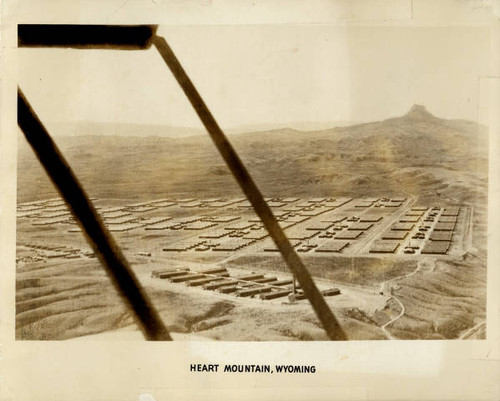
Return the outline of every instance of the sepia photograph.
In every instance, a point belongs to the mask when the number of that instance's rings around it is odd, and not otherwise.
[[[103,1],[3,0],[1,9],[0,86],[0,401],[312,400],[316,401],[409,400],[499,400],[500,344],[499,196],[500,192],[500,3],[496,0],[309,0],[109,0]]]
[[[346,337],[351,340],[405,340],[484,339],[486,324],[488,145],[487,105],[478,90],[478,78],[488,74],[490,45],[488,28],[387,28],[311,26],[211,26],[181,27],[158,26],[152,35],[167,39],[250,175],[295,254],[301,260]],[[19,25],[19,88],[79,180],[104,227],[115,241],[174,340],[266,341],[329,340],[328,331],[316,314],[301,283],[249,197],[244,194],[168,68],[156,41],[148,49],[129,49],[129,44],[113,43],[114,32],[103,26]],[[46,172],[23,135],[18,136],[16,284],[16,340],[116,339],[142,338],[133,314],[114,289],[97,250]],[[116,37],[134,40],[141,26],[122,26]],[[73,36],[83,44],[71,44]]]

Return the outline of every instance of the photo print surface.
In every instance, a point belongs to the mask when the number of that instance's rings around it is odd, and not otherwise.
[[[433,340],[484,339],[486,335],[488,156],[488,126],[484,93],[478,90],[478,77],[487,75],[490,58],[490,29],[478,27],[342,27],[323,25],[271,25],[159,26],[156,34],[165,38],[259,189],[283,233],[349,340]],[[299,281],[294,277],[262,219],[240,186],[157,49],[19,47],[18,85],[72,169],[174,341],[305,341],[330,339]],[[118,294],[91,244],[20,131],[18,141],[15,335],[17,340],[114,340],[143,338],[130,310]]]

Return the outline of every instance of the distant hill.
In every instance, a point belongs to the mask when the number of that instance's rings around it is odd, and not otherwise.
[[[53,137],[90,135],[99,136],[131,136],[142,137],[153,136],[175,138],[204,135],[206,132],[204,128],[171,126],[165,125],[143,124],[117,123],[110,123],[86,121],[75,122],[53,123],[47,126]],[[273,123],[263,124],[244,125],[228,129],[224,129],[225,133],[230,135],[261,131],[270,131],[289,128],[302,131],[310,131],[322,129],[329,129],[333,127],[352,125],[352,122],[344,121],[334,121],[330,122],[296,122],[289,124],[277,124]]]
[[[144,124],[131,124],[119,123],[115,124],[98,122],[94,122],[84,121],[86,122],[64,123],[54,123],[49,127],[52,135],[55,137],[66,136],[85,136],[89,135],[98,136],[126,136],[145,137],[149,136],[170,137],[176,138],[179,137],[196,136],[201,135],[205,132],[203,128],[180,127],[162,125]]]
[[[288,128],[253,132],[230,136],[231,141],[264,193],[269,196],[309,195],[314,196],[369,196],[385,194],[414,194],[426,198],[447,201],[474,202],[478,196],[484,198],[487,184],[488,153],[487,128],[470,121],[441,119],[428,112],[423,106],[415,105],[406,115],[381,121],[305,132]],[[91,195],[99,197],[112,197],[142,199],[181,195],[206,196],[242,196],[240,191],[207,134],[193,131],[193,135],[123,136],[95,135],[103,128],[96,125],[85,135],[56,137],[56,141]],[[19,152],[18,195],[20,202],[54,195],[53,189],[24,140],[20,140]],[[128,131],[134,133],[134,125]]]

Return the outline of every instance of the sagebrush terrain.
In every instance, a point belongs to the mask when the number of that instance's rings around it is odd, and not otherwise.
[[[351,339],[427,339],[472,338],[484,336],[486,313],[486,247],[488,164],[487,129],[472,122],[441,119],[430,114],[421,106],[414,106],[406,115],[383,121],[317,131],[298,131],[286,129],[231,135],[230,139],[266,197],[411,196],[426,204],[467,205],[473,209],[472,247],[461,257],[449,260],[422,256],[421,260],[403,261],[388,257],[376,261],[337,257],[321,261],[321,267],[307,257],[302,258],[314,274],[322,269],[330,273],[318,280],[341,283],[346,297],[337,302],[334,297],[328,301],[337,314]],[[54,138],[91,197],[102,199],[125,199],[137,201],[170,197],[242,197],[241,192],[207,135],[171,138],[158,136],[130,137],[95,135],[89,131],[86,135]],[[96,261],[66,261],[62,265],[42,263],[18,263],[16,309],[18,339],[62,339],[130,327],[133,322]],[[161,285],[149,279],[151,268],[132,257],[131,262],[159,308],[170,330],[181,333],[197,333],[208,338],[227,340],[248,340],[325,339],[324,333],[306,300],[295,305],[261,304],[257,300],[245,303],[169,285]],[[18,203],[57,197],[56,192],[24,139],[19,139]],[[243,257],[228,261],[225,265],[238,269],[286,272],[286,268],[276,254],[263,259]],[[393,295],[381,298],[377,292],[390,287]],[[51,231],[40,231],[39,238],[51,236]],[[21,228],[18,232],[18,242],[26,235]]]

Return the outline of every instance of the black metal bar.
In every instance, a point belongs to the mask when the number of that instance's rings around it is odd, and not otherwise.
[[[22,91],[18,88],[18,124],[41,163],[66,202],[86,235],[88,241],[98,256],[117,290],[131,309],[136,320],[146,339],[151,340],[172,340],[158,313],[149,299],[114,239],[104,225],[102,221],[68,163],[29,104]]]
[[[207,130],[220,153],[240,186],[280,251],[285,261],[291,270],[296,276],[303,290],[314,309],[326,332],[331,340],[346,340],[347,338],[343,330],[322,296],[304,265],[281,228],[271,210],[265,201],[260,191],[225,135],[222,131],[167,42],[163,37],[154,36],[153,43],[178,82]]]
[[[152,38],[156,31],[156,26],[152,25],[133,25],[129,26],[121,25],[54,25],[32,24],[23,24],[18,26],[18,47],[54,47],[88,49],[108,49],[135,50],[146,49],[150,47]]]

